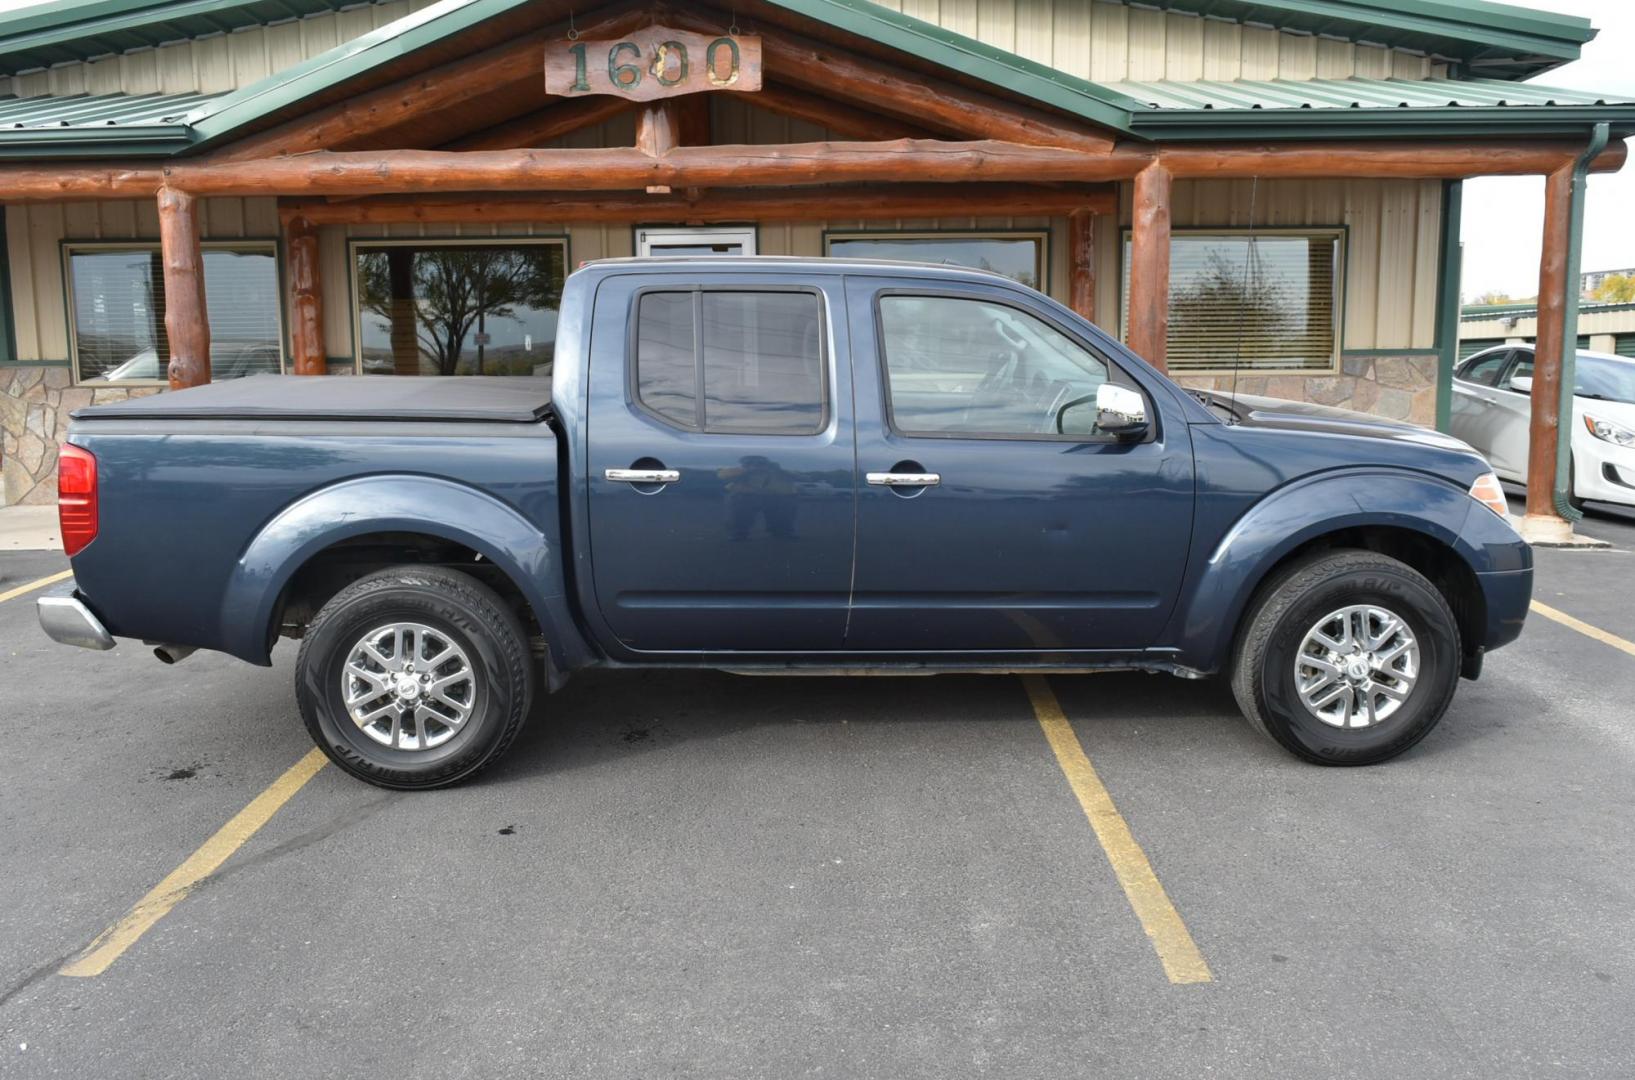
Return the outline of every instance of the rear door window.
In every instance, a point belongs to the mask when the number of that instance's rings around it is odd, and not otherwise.
[[[1486,386],[1495,386],[1499,377],[1512,355],[1512,350],[1502,350],[1491,354],[1473,359],[1459,372],[1459,378],[1464,381]]]
[[[822,431],[826,423],[825,345],[822,300],[816,292],[695,289],[645,292],[639,297],[634,338],[635,399],[647,412],[672,425],[709,434],[809,435]]]

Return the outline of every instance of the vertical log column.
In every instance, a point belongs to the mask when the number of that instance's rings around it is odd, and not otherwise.
[[[675,101],[666,101],[647,105],[638,117],[636,135],[636,146],[643,154],[660,159],[678,144],[681,122]],[[648,185],[646,191],[650,194],[670,194],[672,189],[666,185]]]
[[[1529,539],[1550,539],[1552,533],[1570,534],[1570,527],[1556,512],[1553,501],[1558,439],[1566,289],[1578,285],[1566,279],[1572,192],[1572,162],[1568,162],[1549,174],[1546,183],[1544,231],[1540,275],[1527,478],[1526,524]]]
[[[321,273],[319,265],[319,244],[317,227],[305,217],[291,217],[284,223],[289,278],[293,369],[296,375],[327,375],[327,359],[322,320]]]
[[[1095,321],[1095,215],[1087,210],[1075,210],[1069,216],[1069,251],[1070,271],[1069,275],[1070,307],[1084,318]]]
[[[210,380],[210,335],[207,312],[198,205],[192,195],[163,186],[157,194],[164,290],[166,332],[169,344],[168,379],[172,390],[207,384]]]
[[[1162,371],[1167,370],[1167,334],[1169,318],[1169,288],[1171,249],[1171,174],[1160,162],[1154,162],[1140,171],[1135,180],[1127,343],[1132,351]]]

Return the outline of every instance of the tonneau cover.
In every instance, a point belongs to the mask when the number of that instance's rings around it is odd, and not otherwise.
[[[307,376],[257,375],[184,390],[78,409],[71,414],[75,420],[130,419],[140,420],[267,419],[358,421],[420,421],[535,422],[549,414],[551,380],[547,377],[493,376],[406,377],[402,376]]]

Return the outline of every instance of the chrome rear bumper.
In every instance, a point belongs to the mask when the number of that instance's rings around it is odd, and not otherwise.
[[[44,596],[37,601],[38,618],[44,632],[52,639],[60,643],[95,650],[108,650],[115,647],[116,641],[99,620],[76,596]]]

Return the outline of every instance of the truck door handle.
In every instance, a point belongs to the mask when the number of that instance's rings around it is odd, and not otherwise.
[[[894,487],[932,487],[940,484],[940,475],[935,473],[883,472],[871,472],[866,474],[867,483],[871,485]]]
[[[607,468],[604,473],[605,479],[609,481],[638,484],[668,484],[680,482],[680,470],[668,469],[629,469]]]

